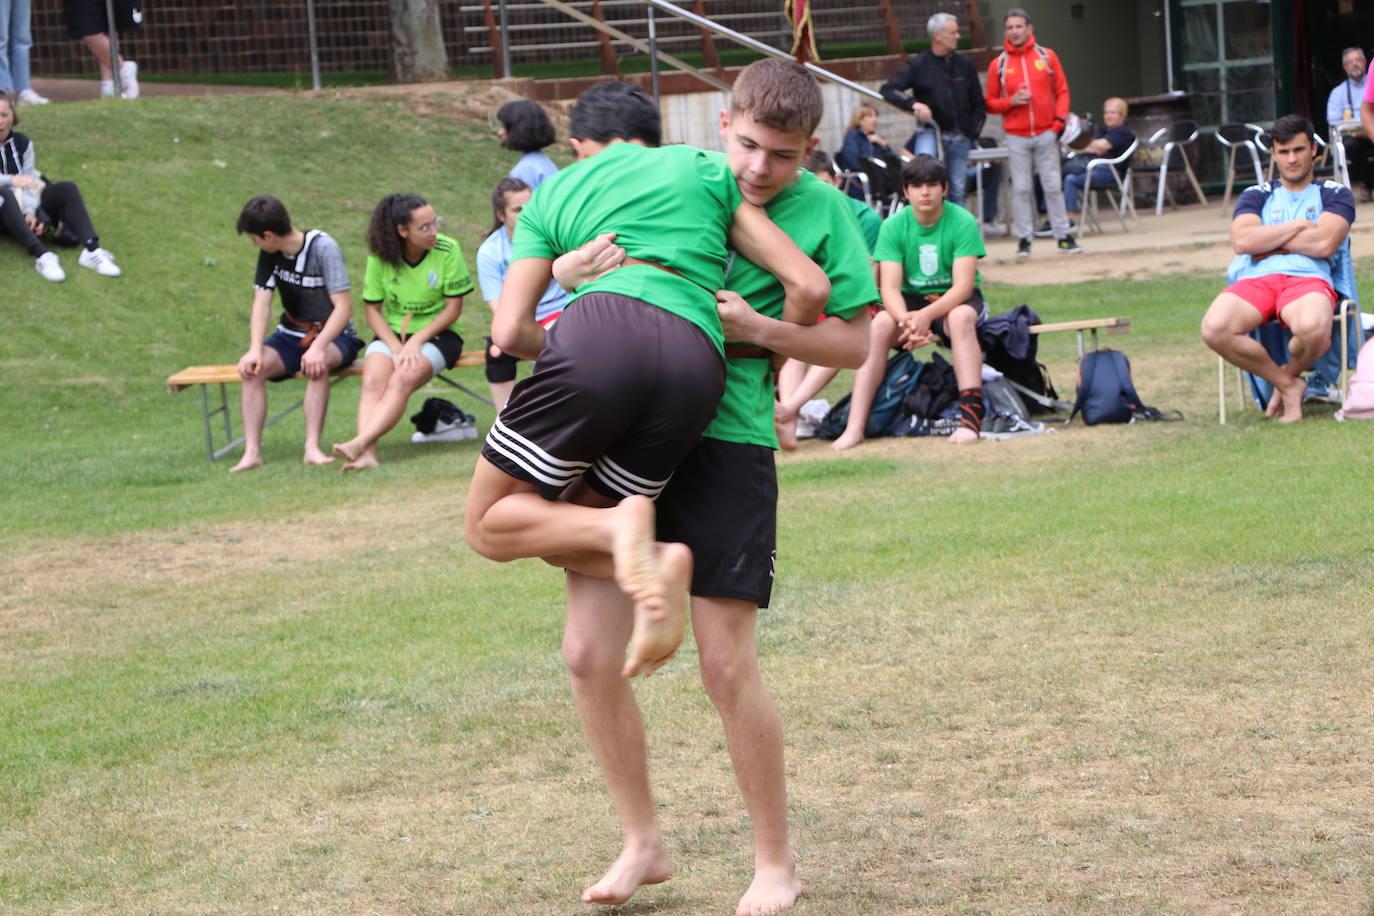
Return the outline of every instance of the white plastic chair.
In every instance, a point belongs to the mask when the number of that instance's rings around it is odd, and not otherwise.
[[[1228,157],[1226,181],[1222,210],[1222,215],[1228,218],[1232,215],[1230,205],[1235,180],[1238,176],[1239,158],[1242,154],[1247,155],[1254,172],[1255,184],[1260,184],[1264,181],[1259,152],[1255,144],[1255,137],[1245,124],[1230,123],[1219,126],[1215,135],[1218,142],[1224,149]]]
[[[1123,215],[1128,211],[1139,224],[1139,217],[1133,201],[1132,186],[1132,169],[1129,163],[1139,145],[1139,138],[1133,140],[1124,152],[1115,158],[1094,158],[1088,162],[1084,173],[1085,179],[1084,192],[1085,200],[1078,226],[1077,234],[1080,241],[1086,225],[1092,223],[1095,232],[1103,231],[1097,216],[1098,208],[1097,192],[1105,193],[1124,231],[1130,231]],[[1121,196],[1119,202],[1113,195],[1111,188],[1094,187],[1092,180],[1095,172],[1104,169],[1112,177],[1117,190]],[[1125,164],[1124,173],[1117,168]]]
[[[1197,123],[1191,120],[1182,120],[1169,127],[1160,128],[1146,140],[1147,145],[1161,151],[1155,211],[1156,215],[1162,215],[1166,194],[1171,205],[1176,209],[1180,206],[1167,182],[1170,159],[1174,152],[1178,151],[1186,175],[1200,203],[1205,206],[1208,202],[1189,161],[1186,148],[1198,139],[1199,131]]]

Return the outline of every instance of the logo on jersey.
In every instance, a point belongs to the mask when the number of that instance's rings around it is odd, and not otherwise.
[[[438,287],[438,274],[435,272],[429,272],[427,279],[429,288],[433,289]]]
[[[931,244],[922,244],[919,248],[919,267],[924,276],[933,276],[938,272],[939,264],[938,246]]]
[[[1033,62],[1033,66],[1038,70],[1042,71],[1046,69],[1046,64],[1044,60],[1038,59]]]
[[[1309,206],[1305,211],[1304,215],[1307,220],[1312,221],[1317,221],[1317,212],[1315,207]]]

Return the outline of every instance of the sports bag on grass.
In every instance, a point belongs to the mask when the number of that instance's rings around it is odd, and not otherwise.
[[[1144,405],[1133,384],[1129,361],[1122,352],[1110,349],[1101,349],[1085,354],[1079,364],[1079,382],[1070,422],[1081,413],[1087,426],[1103,423],[1129,423],[1138,420],[1160,421],[1182,419],[1182,414],[1176,411],[1166,414],[1154,408]]]
[[[902,406],[903,398],[915,388],[922,373],[923,364],[915,360],[910,351],[902,351],[889,359],[883,381],[879,387],[865,427],[865,438],[875,438],[887,435]],[[817,438],[834,440],[842,435],[848,420],[851,396],[846,395],[831,410],[817,431]]]

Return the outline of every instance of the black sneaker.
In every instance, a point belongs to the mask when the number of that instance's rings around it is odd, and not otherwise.
[[[1072,237],[1066,237],[1058,240],[1057,244],[1058,250],[1061,254],[1068,254],[1081,253],[1083,250]]]
[[[1019,240],[1016,258],[1026,258],[1030,257],[1031,251],[1031,240],[1028,238],[1022,238]]]
[[[1038,238],[1048,238],[1053,237],[1053,230],[1049,220],[1043,220],[1040,224],[1034,231],[1034,236]]]

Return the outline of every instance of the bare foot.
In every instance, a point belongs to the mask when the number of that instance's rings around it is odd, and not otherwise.
[[[616,905],[626,903],[639,887],[666,882],[672,875],[672,866],[660,842],[646,848],[627,845],[600,880],[583,891],[581,899],[585,902],[608,905]]]
[[[1265,412],[1267,417],[1278,417],[1282,409],[1282,392],[1278,386],[1274,386]]]
[[[305,449],[303,463],[307,465],[326,465],[335,461],[335,458],[326,454],[317,447]]]
[[[664,600],[664,589],[655,554],[655,510],[653,502],[646,497],[637,495],[625,498],[613,510],[613,528],[611,552],[616,582],[628,597],[654,611],[662,610]]]
[[[356,459],[341,466],[341,470],[345,472],[359,471],[378,468],[379,462],[373,452],[369,451],[363,454]]]
[[[1300,376],[1278,388],[1282,398],[1282,414],[1279,418],[1280,422],[1287,423],[1299,422],[1302,418],[1302,403],[1306,388],[1306,382]]]
[[[802,887],[795,873],[795,865],[758,867],[753,881],[739,902],[735,916],[771,916],[791,908],[800,894]]]
[[[358,444],[356,439],[347,442],[334,444],[331,449],[337,456],[345,458],[349,463],[357,462],[364,452]]]
[[[775,428],[779,441],[780,447],[784,450],[791,451],[796,449],[797,445],[796,427],[799,414],[797,410],[790,408],[779,401],[775,406]]]
[[[961,426],[949,436],[949,442],[953,444],[968,444],[977,442],[979,438],[979,434],[966,426]]]
[[[683,641],[689,617],[692,556],[690,549],[683,544],[667,544],[662,547],[658,559],[658,568],[664,590],[664,600],[660,609],[650,609],[642,603],[636,603],[634,628],[631,638],[628,658],[622,673],[624,677],[649,676],[672,658]]]
[[[250,470],[262,466],[263,462],[260,456],[256,454],[252,455],[245,454],[238,463],[229,469],[229,473],[237,473]]]
[[[861,444],[864,440],[863,433],[853,434],[847,431],[831,443],[831,448],[835,450],[845,450]]]

